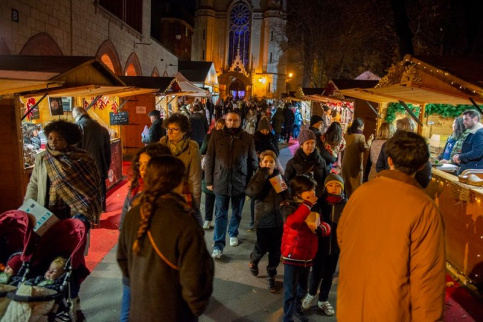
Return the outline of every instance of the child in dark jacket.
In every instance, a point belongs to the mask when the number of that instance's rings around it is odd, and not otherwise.
[[[259,271],[258,264],[264,255],[268,252],[267,280],[269,292],[274,293],[277,291],[275,285],[275,277],[280,260],[281,250],[280,252],[283,229],[283,221],[279,206],[282,201],[288,197],[287,186],[283,180],[277,167],[277,158],[276,153],[270,150],[266,150],[260,154],[260,166],[257,171],[251,179],[246,189],[246,194],[255,201],[255,224],[257,238],[255,246],[250,256],[249,268],[253,276],[258,276]],[[279,178],[278,185],[276,181],[273,185],[270,181],[275,181]]]
[[[318,199],[315,194],[316,182],[306,175],[297,175],[290,183],[293,199],[284,201],[281,205],[282,214],[285,222],[281,248],[284,267],[284,312],[283,321],[293,321],[292,316],[295,315],[300,321],[308,321],[308,318],[303,315],[301,311],[301,301],[307,290],[307,281],[310,267],[316,254],[318,245],[318,236],[325,237],[330,236],[330,226],[324,222],[320,222],[318,208],[314,207]]]
[[[302,306],[305,310],[310,308],[315,297],[320,283],[320,291],[318,301],[318,306],[327,316],[332,316],[335,312],[332,306],[328,301],[329,292],[332,285],[333,275],[336,269],[340,251],[337,241],[337,225],[347,200],[344,195],[344,181],[339,175],[333,174],[329,174],[324,183],[325,188],[323,198],[319,201],[325,222],[330,224],[332,232],[329,238],[319,238],[317,251],[309,278],[309,290],[302,302]]]

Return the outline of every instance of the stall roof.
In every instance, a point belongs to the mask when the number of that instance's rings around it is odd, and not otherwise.
[[[179,60],[178,63],[178,71],[184,75],[189,81],[199,83],[204,83],[206,79],[210,72],[213,62],[199,61],[193,61]]]
[[[330,102],[333,103],[351,103],[351,102],[333,97],[322,95],[307,95],[302,97],[303,100],[308,100],[326,103]]]
[[[20,93],[28,91],[34,91],[43,89],[48,88],[52,88],[61,86],[64,82],[48,81],[40,80],[20,79],[4,78],[0,78],[0,96],[10,94]]]
[[[24,79],[40,81],[46,81],[62,83],[62,86],[55,89],[42,89],[38,90],[26,89],[25,93],[30,92],[30,95],[39,95],[47,93],[50,95],[75,96],[86,97],[91,96],[111,94],[125,91],[129,89],[110,69],[101,62],[92,57],[76,56],[34,56],[12,55],[0,55],[0,78],[20,79]]]
[[[181,88],[181,92],[175,94],[175,95],[190,96],[202,97],[206,97],[210,96],[209,92],[200,88],[189,81],[188,81],[184,75],[179,72],[177,72],[175,76],[176,80]]]
[[[383,77],[375,88],[365,89],[359,88],[345,89],[338,91],[343,95],[376,102],[396,102],[400,100],[410,103],[421,104],[427,103],[460,104],[471,104],[470,98],[479,103],[483,103],[483,63],[472,59],[449,57],[431,57],[417,58],[407,54],[402,61],[390,68],[388,74]]]
[[[324,92],[324,88],[302,88],[302,90],[303,94],[307,96],[308,95],[322,95]]]
[[[181,89],[177,82],[175,77],[161,77],[139,76],[121,76],[120,79],[127,85],[133,87],[130,93],[126,92],[121,96],[130,95],[137,95],[149,93],[158,94],[164,94],[174,92],[180,92]]]

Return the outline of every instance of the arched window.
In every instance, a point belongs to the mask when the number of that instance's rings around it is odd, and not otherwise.
[[[229,43],[229,64],[232,64],[238,54],[246,69],[249,69],[249,55],[250,33],[250,9],[245,3],[239,2],[234,5],[231,11],[230,16]]]

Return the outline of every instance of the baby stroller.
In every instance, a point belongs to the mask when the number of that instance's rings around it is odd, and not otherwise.
[[[25,212],[17,210],[12,210],[0,214],[0,264],[6,266],[10,257],[26,248],[30,250],[33,246],[24,246],[34,242],[36,238],[32,236],[33,223],[30,221],[28,216]],[[6,309],[10,301],[7,297],[8,292],[15,291],[16,287],[10,285],[0,284],[0,319],[4,314]],[[18,272],[21,274],[22,270]]]
[[[8,298],[12,300],[3,318],[14,321],[28,320],[24,313],[40,316],[49,321],[75,321],[76,308],[73,299],[77,297],[82,282],[90,273],[85,264],[84,253],[87,241],[85,224],[79,219],[67,219],[56,222],[40,239],[34,249],[27,241],[22,257],[25,268],[18,290],[7,294]],[[34,286],[27,289],[23,282],[34,277],[43,275],[53,260],[59,256],[67,259],[64,269],[64,274],[58,278],[61,283],[59,289],[54,291]]]

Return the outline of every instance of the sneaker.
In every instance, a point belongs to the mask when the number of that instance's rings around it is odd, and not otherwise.
[[[232,246],[233,247],[238,245],[239,243],[238,238],[236,237],[230,237],[230,246]]]
[[[310,319],[306,316],[300,311],[295,311],[294,314],[294,316],[302,322],[308,322],[309,320]]]
[[[268,276],[267,279],[268,288],[271,294],[272,293],[276,293],[277,291],[275,282],[275,278],[272,276]]]
[[[249,265],[250,271],[253,276],[258,276],[259,272],[258,265],[252,262],[250,262]]]
[[[212,253],[212,258],[218,259],[221,258],[222,254],[223,254],[222,250],[218,249],[215,248]]]
[[[331,305],[328,301],[318,301],[318,306],[326,315],[330,316],[334,315],[335,311]]]
[[[302,300],[302,304],[301,304],[304,309],[309,309],[312,305],[313,300],[315,296],[316,295],[312,296],[308,292]]]
[[[211,221],[205,221],[203,225],[203,229],[205,230],[209,230],[211,226]]]

